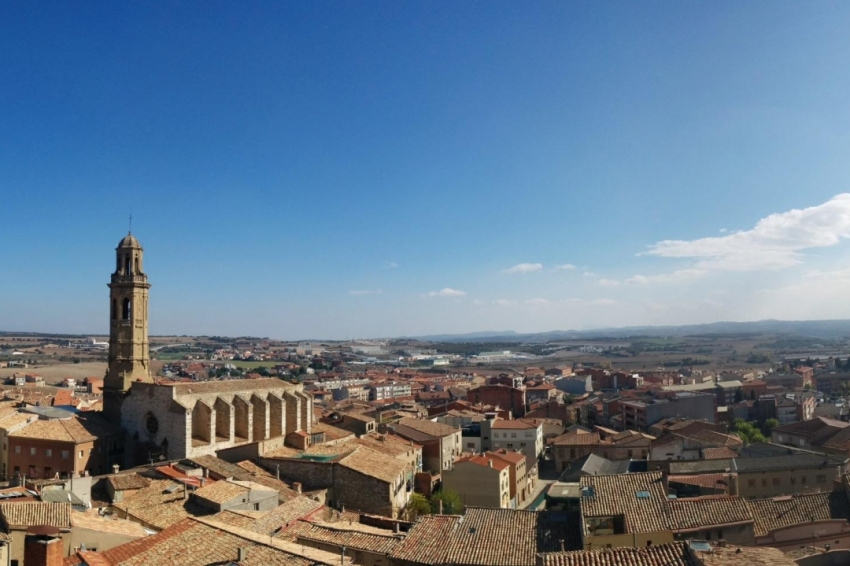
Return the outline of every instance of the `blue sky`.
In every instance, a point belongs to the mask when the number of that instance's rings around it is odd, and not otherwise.
[[[850,318],[850,220],[850,150],[850,6],[846,2],[772,2],[300,2],[175,2],[153,7],[116,2],[0,4],[0,256],[0,329],[100,333],[107,331],[107,287],[115,247],[133,213],[133,230],[144,246],[150,280],[152,333],[245,334],[289,338],[348,338],[514,329],[520,331],[761,319]]]

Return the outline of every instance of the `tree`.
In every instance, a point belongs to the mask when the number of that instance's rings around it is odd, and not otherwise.
[[[768,418],[765,422],[762,428],[762,431],[765,437],[769,437],[773,429],[781,423],[775,418]]]
[[[430,500],[431,512],[436,514],[440,512],[440,502],[442,502],[442,514],[453,515],[460,515],[463,511],[463,505],[459,496],[456,492],[449,490],[442,490],[433,494]]]
[[[738,436],[745,444],[749,444],[761,442],[765,442],[766,438],[754,423],[745,421],[739,418],[734,421],[732,428],[732,432]]]
[[[426,515],[431,513],[431,504],[425,496],[419,493],[413,493],[410,498],[406,507],[407,519],[414,522],[419,516]]]

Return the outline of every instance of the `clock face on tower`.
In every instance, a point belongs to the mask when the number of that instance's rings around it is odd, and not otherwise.
[[[145,417],[145,426],[148,432],[153,436],[158,432],[158,421],[156,417],[151,413],[147,413]]]

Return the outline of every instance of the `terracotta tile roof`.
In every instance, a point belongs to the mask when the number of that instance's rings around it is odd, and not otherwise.
[[[413,451],[420,451],[421,447],[409,440],[393,434],[368,434],[350,441],[356,443],[378,452],[395,457],[406,456]]]
[[[625,516],[625,533],[644,533],[671,530],[671,519],[667,496],[662,480],[662,472],[648,472],[601,476],[581,476],[580,481],[582,488],[592,488],[587,494],[583,493],[580,503],[583,522],[590,517],[620,515]],[[639,492],[647,495],[643,497],[638,496]]]
[[[671,512],[673,531],[689,531],[712,526],[734,523],[753,523],[753,516],[745,500],[737,496],[715,495],[669,500]]]
[[[106,481],[112,486],[115,491],[119,491],[141,489],[150,486],[150,480],[135,473],[128,474],[112,475],[106,478]]]
[[[702,451],[704,459],[708,460],[737,458],[739,456],[735,451],[728,447],[720,447],[718,448],[704,448]]]
[[[190,519],[185,519],[160,533],[119,546],[102,553],[114,566],[142,566],[152,564],[160,566],[203,566],[211,564],[226,564],[236,562],[238,548],[246,549],[246,560],[239,562],[240,566],[309,566],[318,562],[300,557],[269,545],[265,545],[213,526]]]
[[[42,420],[37,420],[10,434],[9,437],[43,439],[78,443],[89,442],[109,436],[118,436],[122,434],[120,427],[115,426],[96,413],[69,414],[70,418]]]
[[[210,510],[190,500],[185,502],[183,490],[187,487],[178,482],[167,480],[152,480],[148,487],[133,491],[126,494],[121,502],[115,503],[114,507],[157,529],[165,529],[191,516],[198,516],[212,514]]]
[[[589,445],[598,445],[601,441],[598,432],[586,433],[569,432],[552,439],[552,445],[572,446],[576,446],[580,445],[584,446]]]
[[[499,419],[492,422],[491,427],[493,429],[521,429],[523,430],[537,428],[537,425],[521,420],[509,420]]]
[[[402,537],[398,535],[381,535],[355,530],[349,530],[317,524],[307,521],[297,520],[285,532],[286,536],[297,542],[301,540],[321,542],[352,549],[387,555],[398,545]]]
[[[709,473],[711,474],[688,475],[670,475],[668,478],[668,483],[678,483],[716,489],[726,489],[729,484],[733,481],[733,475],[722,473]]]
[[[17,503],[0,503],[0,518],[8,528],[39,526],[51,526],[61,528],[71,528],[71,503],[20,502]]]
[[[434,437],[443,437],[457,433],[459,429],[443,424],[427,420],[408,418],[404,418],[399,421],[399,424],[425,434]]]
[[[95,510],[86,512],[72,511],[71,516],[71,523],[74,528],[86,529],[100,532],[139,538],[148,535],[147,531],[139,524],[132,521],[113,519],[102,517]]]
[[[258,517],[241,511],[224,510],[210,517],[215,521],[236,527],[247,529],[250,529],[257,521]]]
[[[701,566],[796,566],[797,562],[791,557],[779,549],[764,546],[760,547],[713,547],[710,552],[693,551],[694,555],[701,561]]]
[[[384,454],[363,446],[361,446],[339,461],[338,465],[342,466],[368,476],[390,483],[396,481],[406,471],[406,464],[397,458]]]
[[[836,519],[850,520],[850,504],[844,491],[835,491],[831,492],[780,497],[747,501],[755,521],[754,528],[756,536],[763,536],[776,529],[793,525],[809,523],[813,521]]]
[[[420,518],[410,530],[404,540],[391,551],[390,556],[393,560],[413,562],[430,565],[444,564],[449,550],[446,542],[461,520],[460,516],[434,515]]]
[[[465,453],[455,460],[455,464],[458,464],[466,462],[472,463],[486,468],[491,467],[496,470],[501,471],[510,468],[510,463],[501,459],[500,457]]]
[[[63,566],[113,566],[112,562],[97,552],[87,551],[79,551],[71,556],[64,559]]]
[[[339,440],[345,438],[354,436],[354,433],[331,425],[327,423],[317,422],[312,425],[312,433],[318,433],[320,432],[325,434],[325,440],[328,441]]]
[[[540,554],[538,564],[545,566],[701,566],[693,557],[685,543],[678,542],[669,544],[647,547],[626,547],[596,550],[588,550]]]
[[[251,489],[247,486],[232,481],[224,480],[215,482],[199,489],[195,490],[194,495],[205,500],[221,504],[242,496],[247,496]]]
[[[486,456],[490,456],[515,464],[521,463],[527,458],[522,452],[515,452],[504,449],[498,449],[496,450],[486,452]]]
[[[560,550],[560,540],[567,538],[568,522],[553,521],[549,513],[532,511],[504,509],[490,509],[469,507],[462,521],[444,541],[449,548],[446,558],[446,563],[487,566],[526,566],[535,562],[536,553]]]
[[[283,528],[297,520],[310,516],[317,511],[324,507],[322,504],[308,497],[299,496],[294,499],[288,501],[265,514],[254,523],[249,529],[260,534],[270,535],[279,529]]]
[[[176,395],[210,393],[241,393],[249,391],[271,389],[287,389],[294,390],[298,386],[287,383],[276,378],[262,378],[264,379],[212,381],[203,382],[181,383],[169,386],[173,387]]]

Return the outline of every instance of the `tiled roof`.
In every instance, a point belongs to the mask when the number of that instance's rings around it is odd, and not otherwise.
[[[96,510],[86,512],[72,511],[71,516],[71,523],[74,528],[86,529],[100,532],[138,538],[147,536],[147,531],[138,523],[131,521],[105,518],[99,515]]]
[[[709,460],[724,459],[737,458],[738,454],[730,448],[726,447],[721,447],[717,448],[704,448],[702,451],[704,459]]]
[[[789,496],[747,501],[755,521],[754,527],[756,536],[763,536],[776,529],[820,520],[841,519],[850,520],[850,504],[844,491],[832,491],[834,492],[799,495],[795,497]]]
[[[494,470],[501,471],[510,468],[510,463],[496,456],[480,455],[465,453],[455,461],[455,465],[467,462],[486,468],[492,467]]]
[[[548,512],[502,509],[489,509],[472,507],[468,508],[463,520],[444,542],[449,548],[446,558],[446,563],[487,566],[525,566],[534,564],[536,553],[560,550],[560,540],[567,539],[568,521],[557,521]]]
[[[687,475],[672,475],[668,476],[668,483],[678,483],[716,489],[726,489],[731,482],[733,477],[731,474],[719,473],[711,474]]]
[[[250,487],[231,481],[224,480],[215,482],[199,489],[195,490],[194,495],[212,502],[221,504],[241,496],[246,496],[250,491]]]
[[[427,420],[408,418],[404,418],[398,423],[400,424],[433,437],[442,437],[457,433],[459,429],[443,424]]]
[[[252,512],[252,513],[240,511],[224,510],[212,516],[211,519],[221,523],[241,528],[250,530],[252,526],[256,523],[258,517],[253,514],[259,512]],[[266,513],[259,513],[260,516]]]
[[[107,477],[106,481],[109,482],[115,491],[120,491],[138,489],[146,487],[150,485],[150,480],[135,473],[130,474],[112,475]]]
[[[174,388],[176,395],[191,394],[218,393],[242,393],[255,390],[278,389],[289,389],[294,390],[297,386],[287,383],[276,378],[265,378],[261,379],[249,379],[183,383],[170,386]]]
[[[105,420],[102,416],[96,413],[86,413],[78,414],[68,413],[70,418],[39,420],[34,421],[9,435],[10,437],[52,440],[78,443],[91,442],[99,438],[121,435],[121,429]]]
[[[446,544],[448,538],[460,521],[462,517],[445,515],[422,516],[411,529],[403,541],[396,546],[390,553],[390,557],[395,560],[412,562],[421,564],[434,565],[445,563],[449,548]]]
[[[267,471],[250,461],[245,461],[235,464],[230,463],[211,455],[192,458],[190,461],[208,470],[212,476],[224,479],[229,478],[241,481],[252,481],[279,492],[279,500],[283,502],[296,497],[297,493],[284,482],[278,479]]]
[[[203,566],[211,564],[223,564],[236,563],[238,548],[246,549],[246,559],[240,562],[240,566],[308,566],[317,563],[277,548],[250,540],[224,530],[190,519],[186,519],[157,534],[113,548],[102,553],[114,566],[142,566],[152,564],[160,566]]]
[[[286,530],[286,534],[296,542],[303,540],[327,543],[356,550],[361,550],[379,554],[388,554],[399,544],[401,536],[381,535],[355,530],[349,530],[321,525],[306,521],[297,520]]]
[[[342,466],[368,476],[390,483],[395,481],[406,471],[406,464],[397,458],[384,454],[363,446],[361,446],[339,461],[338,465]]]
[[[493,429],[530,429],[537,428],[537,426],[533,424],[526,422],[522,420],[509,420],[499,419],[492,422],[491,427]]]
[[[797,566],[797,562],[792,558],[779,549],[764,546],[760,547],[741,547],[737,546],[731,547],[712,547],[710,552],[693,551],[694,555],[701,561],[701,566]]]
[[[396,457],[401,456],[406,456],[409,452],[421,450],[421,447],[409,440],[393,434],[368,434],[356,439],[352,439],[352,442],[365,446],[372,450]]]
[[[185,502],[183,490],[187,488],[182,483],[167,480],[152,480],[148,487],[127,493],[121,501],[114,504],[116,508],[158,529],[164,529],[173,525],[188,517],[210,514],[210,510],[190,500]]]
[[[270,535],[281,527],[285,527],[296,520],[307,517],[322,508],[322,504],[310,498],[301,496],[286,502],[265,514],[254,523],[249,529],[260,534]]]
[[[352,432],[331,425],[326,423],[319,422],[312,424],[312,433],[325,433],[325,441],[339,440],[343,438],[354,436]]]
[[[699,497],[678,499],[669,501],[671,511],[672,525],[674,531],[688,531],[722,524],[753,522],[753,516],[745,500],[736,496],[713,495]]]
[[[61,528],[71,528],[71,503],[20,502],[17,503],[0,503],[0,517],[5,525],[9,528],[39,526],[51,526]]]
[[[679,542],[648,547],[626,547],[596,550],[589,550],[541,554],[539,563],[543,566],[697,566],[698,562],[693,558],[685,543]]]
[[[568,432],[557,437],[552,440],[552,444],[556,445],[571,446],[576,446],[597,445],[601,443],[599,433],[595,432],[589,433],[584,433]]]
[[[580,503],[583,518],[603,516],[625,515],[625,528],[627,533],[644,533],[670,530],[671,526],[670,510],[667,504],[667,494],[663,485],[661,472],[639,473],[602,476],[582,476],[580,480],[581,486],[593,488],[587,494],[583,494]],[[647,496],[638,498],[638,492],[646,492]]]

